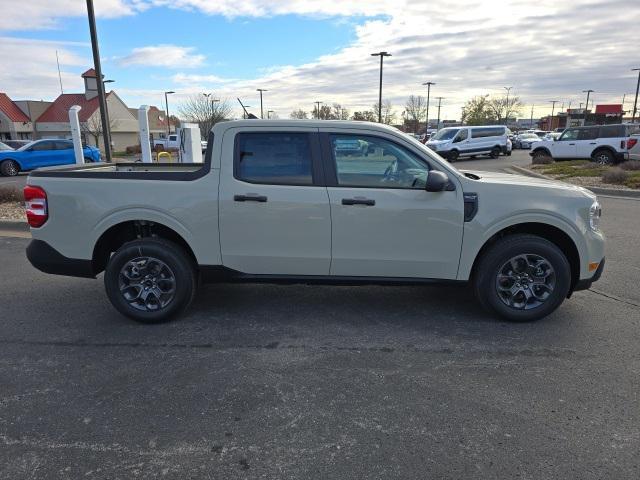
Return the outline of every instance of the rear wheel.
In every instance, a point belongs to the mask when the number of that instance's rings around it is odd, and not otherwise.
[[[142,323],[160,323],[178,315],[186,309],[194,298],[197,284],[196,269],[193,261],[181,247],[174,243],[163,239],[147,238],[126,243],[110,258],[105,271],[104,280],[107,294],[113,306],[122,314]]]
[[[518,234],[505,237],[497,241],[483,254],[475,268],[473,281],[476,297],[486,309],[509,320],[522,322],[540,319],[551,313],[563,302],[569,291],[571,283],[571,270],[568,260],[560,249],[550,241],[534,235]]]
[[[447,156],[448,160],[453,163],[457,161],[459,157],[459,153],[457,150],[453,150],[449,152]]]
[[[498,158],[501,152],[501,150],[499,147],[495,147],[491,150],[490,155],[490,157],[493,158]]]
[[[0,173],[4,176],[15,176],[19,174],[20,168],[18,164],[13,160],[4,160],[0,165]]]
[[[593,160],[597,163],[601,165],[612,165],[614,162],[614,157],[610,150],[599,150],[593,153]]]

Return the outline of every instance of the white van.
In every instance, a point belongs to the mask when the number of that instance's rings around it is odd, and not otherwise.
[[[488,154],[493,158],[497,158],[501,154],[510,155],[509,140],[510,130],[505,126],[495,125],[493,126],[478,126],[450,127],[439,130],[437,134],[428,141],[425,145],[437,153],[451,162],[455,161],[460,157],[469,157]]]

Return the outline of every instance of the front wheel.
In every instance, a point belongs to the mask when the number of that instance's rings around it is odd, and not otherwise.
[[[571,283],[571,269],[565,254],[553,243],[538,236],[526,234],[517,234],[504,237],[497,241],[483,254],[475,268],[473,281],[476,297],[486,309],[508,320],[521,322],[537,320],[550,314],[561,304],[568,294]]]
[[[459,157],[459,152],[456,150],[452,150],[452,151],[448,153],[447,157],[450,163],[451,162],[452,163],[457,161]]]
[[[4,176],[15,176],[19,174],[20,168],[18,164],[13,160],[4,160],[0,165],[0,173]]]
[[[147,238],[126,243],[111,257],[105,271],[104,279],[107,295],[113,306],[122,314],[142,323],[160,323],[178,315],[186,309],[194,298],[197,284],[195,266],[193,261],[181,247],[174,243],[163,239]]]

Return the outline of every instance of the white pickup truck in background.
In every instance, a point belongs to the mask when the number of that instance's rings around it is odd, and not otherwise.
[[[536,320],[554,311],[573,291],[587,288],[600,277],[604,267],[604,238],[599,228],[601,209],[593,192],[568,184],[499,173],[460,171],[416,140],[391,127],[369,122],[244,120],[218,123],[212,130],[203,164],[100,164],[36,170],[29,175],[24,195],[33,239],[26,252],[31,263],[43,272],[94,278],[103,271],[107,296],[118,311],[141,322],[159,322],[177,315],[189,307],[200,281],[399,285],[444,282],[469,283],[481,303],[493,313],[515,321]]]
[[[180,147],[181,139],[179,133],[178,133],[168,135],[168,138],[154,139],[151,146],[153,151],[159,148],[161,148],[166,151],[178,150]],[[202,152],[206,151],[207,143],[205,140],[201,140],[201,144]]]

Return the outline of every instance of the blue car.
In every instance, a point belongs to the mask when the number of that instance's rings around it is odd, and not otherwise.
[[[4,176],[14,176],[23,171],[27,171],[42,167],[63,165],[75,163],[75,155],[72,141],[68,140],[46,139],[31,142],[16,150],[4,150],[0,151],[0,174]],[[94,147],[84,146],[83,153],[85,162],[100,162],[100,150]]]

